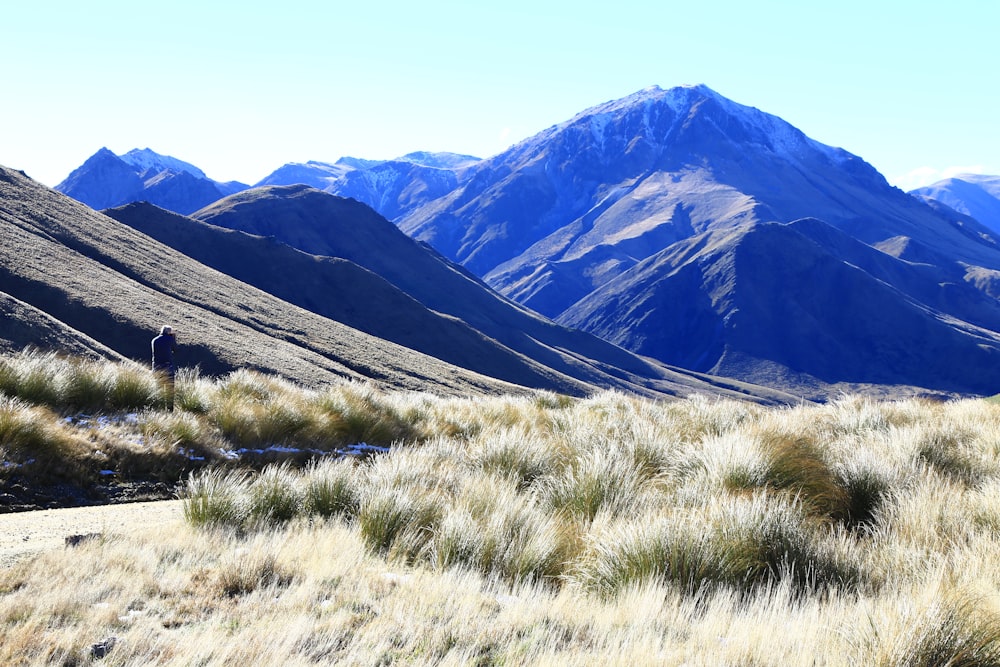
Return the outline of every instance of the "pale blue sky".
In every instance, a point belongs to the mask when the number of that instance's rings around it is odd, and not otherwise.
[[[0,18],[0,41],[4,56],[0,113],[0,164],[23,170],[46,185],[54,185],[103,145],[118,153],[145,147],[189,161],[216,179],[255,182],[288,161],[333,161],[345,155],[383,160],[417,150],[450,151],[486,157],[596,104],[648,87],[703,83],[735,101],[780,116],[817,140],[856,152],[902,188],[927,183],[952,169],[1000,174],[1000,0],[735,1],[641,2],[512,0],[490,3],[425,0],[421,2],[305,1],[219,3],[208,0],[6,3]]]

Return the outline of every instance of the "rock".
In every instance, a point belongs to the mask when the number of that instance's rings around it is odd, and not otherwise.
[[[117,638],[113,636],[103,641],[92,645],[90,653],[93,658],[97,659],[101,659],[107,656],[114,647],[117,642]]]
[[[78,534],[65,537],[65,545],[68,547],[75,547],[85,542],[101,538],[103,533],[89,533],[87,534]]]

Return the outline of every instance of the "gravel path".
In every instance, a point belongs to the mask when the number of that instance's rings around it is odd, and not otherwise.
[[[67,537],[97,533],[110,534],[125,534],[153,526],[169,524],[183,520],[182,505],[180,500],[120,504],[0,514],[0,567],[6,567],[23,557],[65,546]]]

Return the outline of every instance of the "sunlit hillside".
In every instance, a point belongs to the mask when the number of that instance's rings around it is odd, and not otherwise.
[[[20,560],[0,574],[0,664],[218,665],[397,664],[990,665],[1000,662],[1000,406],[987,400],[878,402],[852,395],[829,403],[776,408],[704,396],[666,402],[608,392],[577,400],[549,393],[464,399],[419,393],[384,393],[357,383],[316,391],[246,371],[221,378],[182,377],[173,413],[159,406],[155,383],[137,404],[108,392],[88,409],[92,421],[112,424],[101,431],[67,422],[72,387],[59,360],[21,357],[1,367],[0,433],[4,474],[69,457],[86,470],[99,432],[102,452],[148,471],[182,456],[183,523],[127,538],[109,532],[79,545]],[[387,452],[347,458],[333,453],[359,441],[391,445]],[[254,448],[288,460],[241,466],[240,453]],[[32,362],[39,371],[34,385],[24,380]]]

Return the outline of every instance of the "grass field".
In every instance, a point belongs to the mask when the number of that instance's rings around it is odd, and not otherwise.
[[[5,468],[70,460],[62,475],[91,469],[94,433],[63,419],[83,404],[115,425],[100,436],[105,458],[150,470],[194,450],[206,461],[183,477],[184,524],[127,538],[110,534],[0,570],[0,664],[205,665],[395,664],[1000,665],[1000,405],[988,400],[877,402],[849,395],[827,404],[772,408],[704,396],[662,403],[611,392],[576,400],[551,394],[465,399],[383,392],[355,383],[315,391],[245,371],[222,378],[182,377],[175,412],[161,410],[155,380],[136,370],[134,399],[113,399],[123,369],[26,353],[0,364],[0,445]],[[300,451],[282,463],[250,468],[234,464],[225,452],[275,445]],[[359,460],[317,455],[357,440],[393,446],[389,453]],[[102,385],[70,403],[68,386]],[[68,367],[106,380],[69,382]]]

